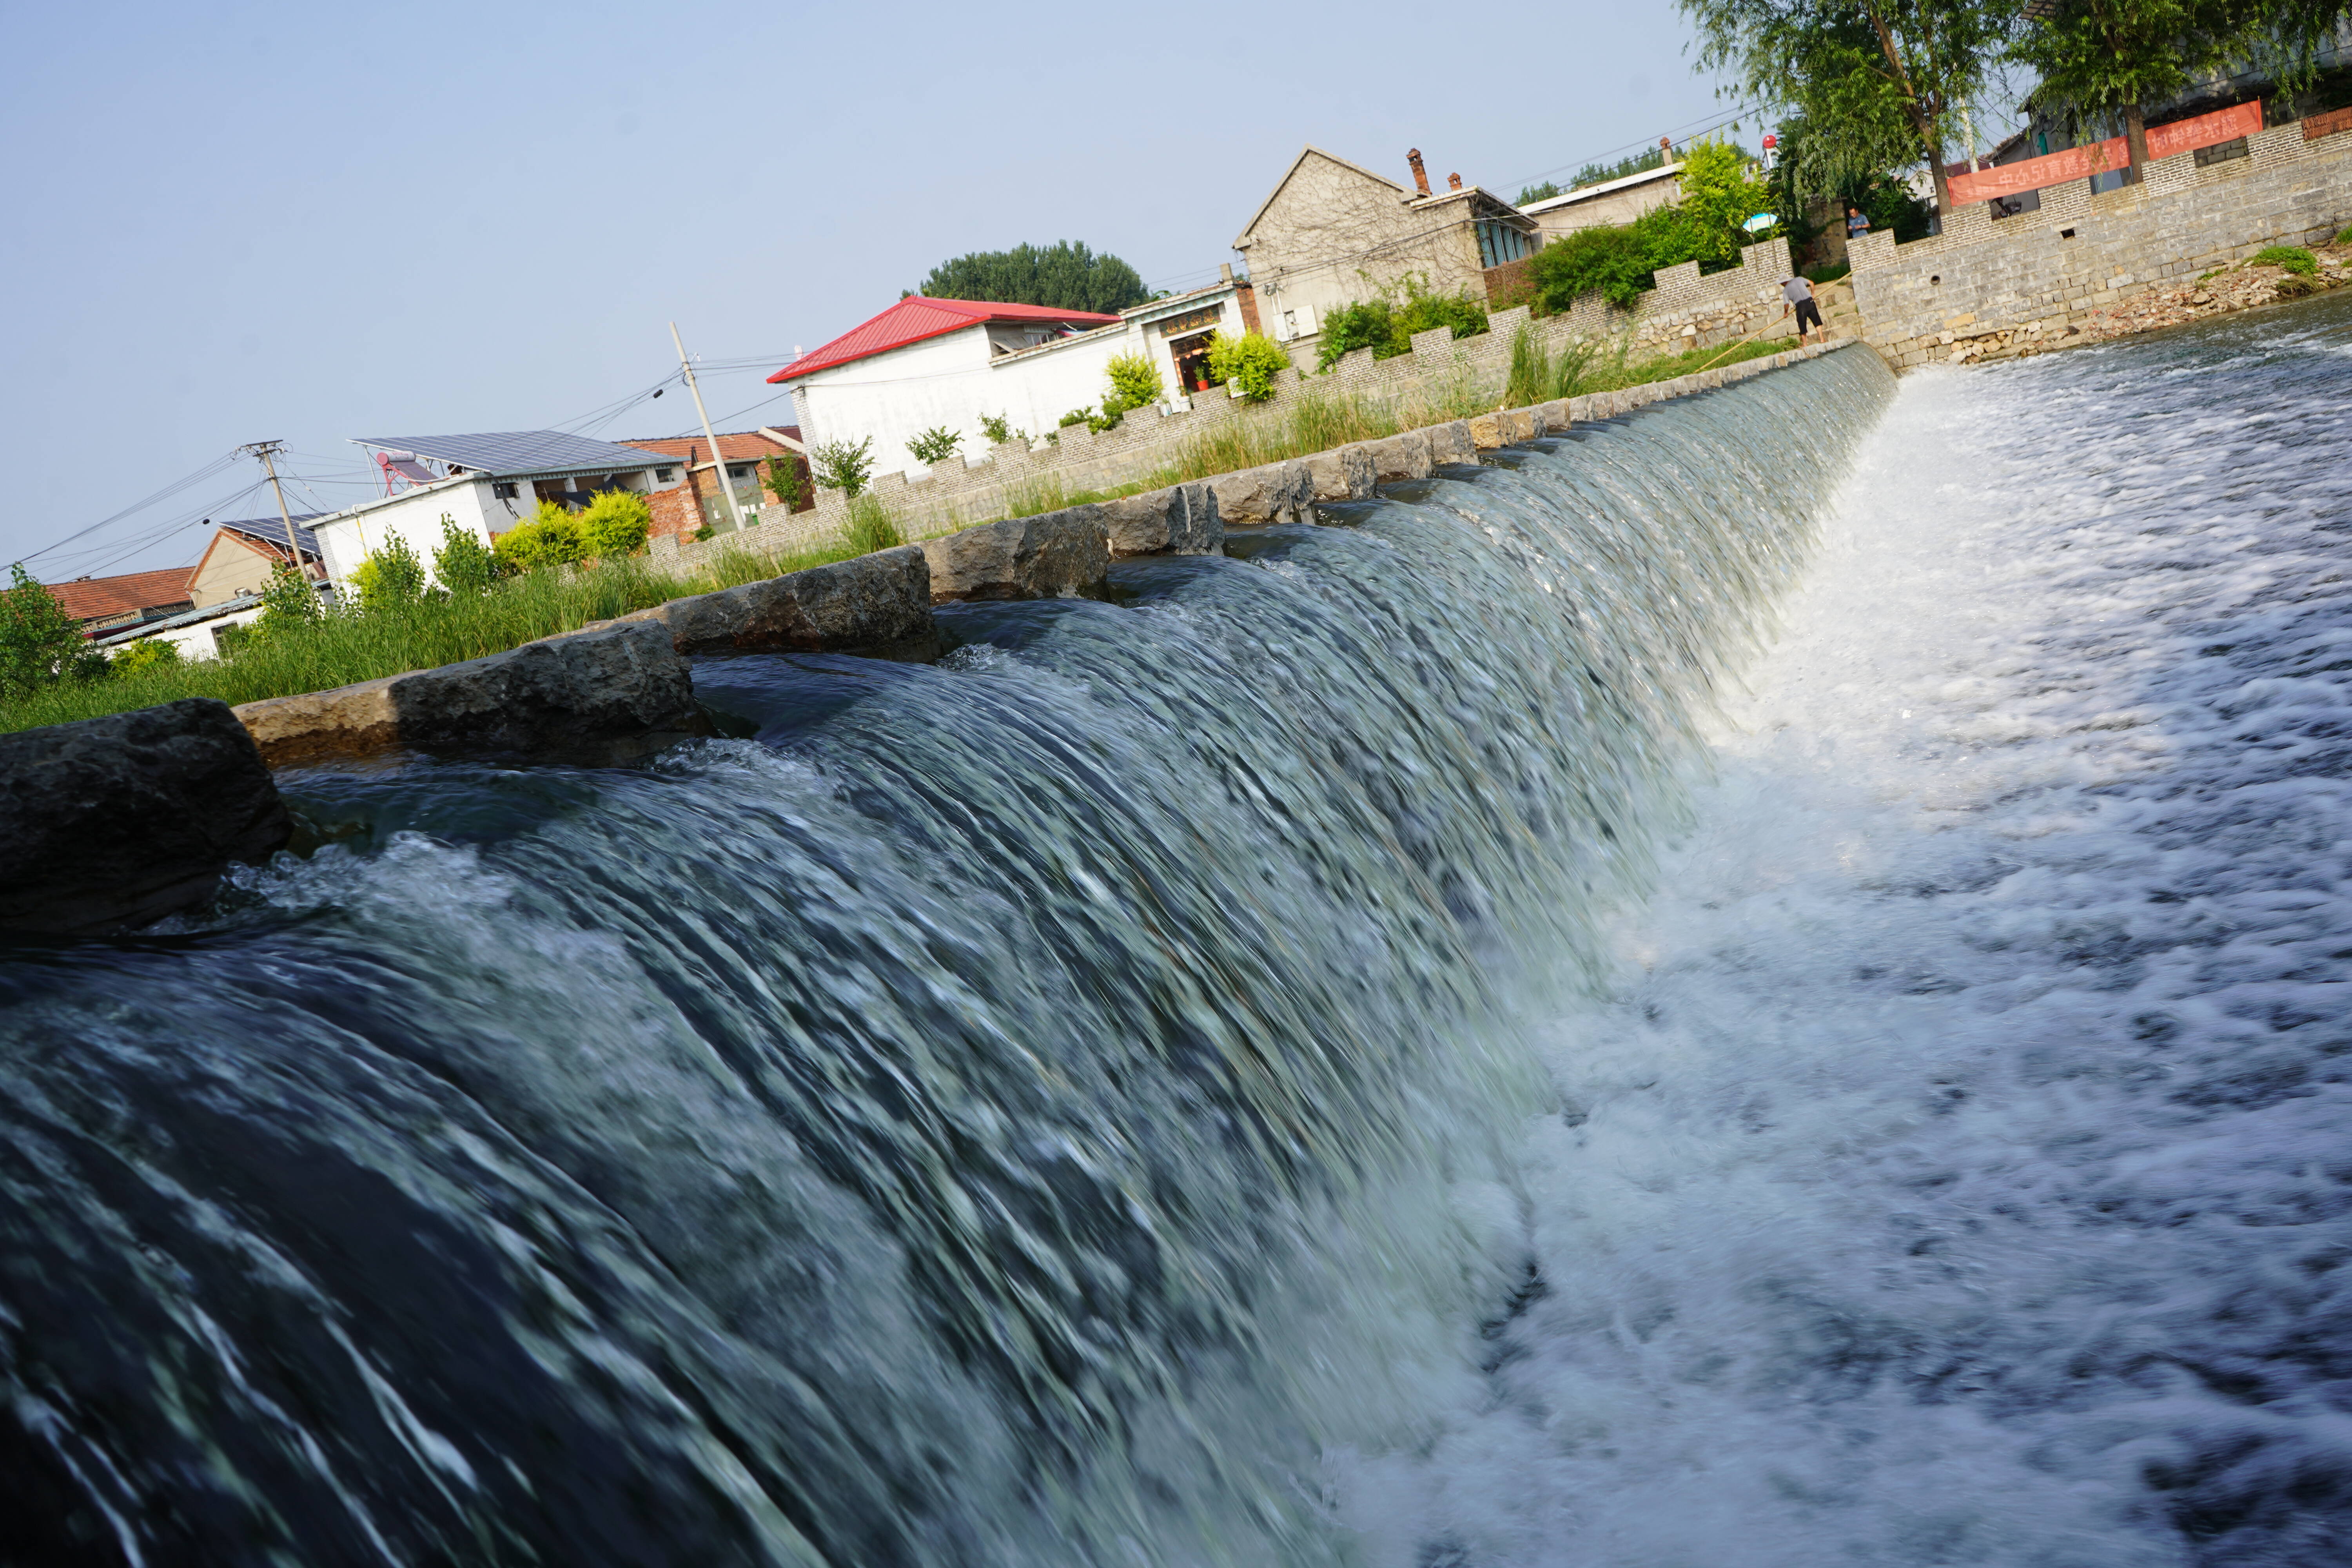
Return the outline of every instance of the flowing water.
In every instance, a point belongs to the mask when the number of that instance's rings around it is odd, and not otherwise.
[[[1562,1010],[1541,1048],[1563,1109],[1534,1120],[1510,1180],[1528,1283],[1489,1324],[1485,1355],[1420,1453],[1340,1466],[1342,1510],[1387,1563],[1747,1568],[1750,1565],[2337,1565],[2352,1561],[2352,299],[1982,372],[1916,374],[1865,444],[1775,645],[1726,704],[1691,822],[1663,854],[1656,897],[1607,933],[1616,965],[1594,1002]]]
[[[961,608],[939,668],[782,657],[706,663],[697,684],[747,732],[616,772],[435,765],[288,780],[320,848],[244,875],[216,912],[136,940],[11,952],[0,998],[0,1561],[175,1563],[1491,1564],[2337,1562],[2352,1505],[2335,1267],[2352,1254],[2336,1072],[2336,719],[2334,527],[2352,527],[2341,457],[2352,333],[2326,304],[2187,336],[1903,384],[1853,351],[1556,441],[1199,559],[1122,567],[1118,601]]]

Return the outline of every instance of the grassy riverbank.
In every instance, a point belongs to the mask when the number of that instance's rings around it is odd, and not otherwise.
[[[1492,383],[1479,384],[1465,376],[1396,405],[1342,391],[1323,391],[1310,377],[1288,406],[1287,418],[1226,422],[1184,442],[1173,462],[1136,481],[1101,491],[1067,492],[1049,475],[1015,498],[1007,516],[1026,516],[1071,505],[1104,500],[1292,458],[1494,411],[1499,405],[1518,405],[1645,384],[1771,355],[1799,347],[1794,338],[1781,338],[1635,361],[1623,353],[1593,355],[1576,365],[1538,358],[1528,385],[1516,384],[1499,396]]]
[[[331,616],[316,623],[250,639],[230,658],[165,664],[85,681],[62,681],[0,706],[0,731],[13,731],[136,709],[190,697],[213,697],[233,704],[323,689],[502,652],[528,642],[688,595],[708,592],[854,556],[861,552],[845,544],[781,556],[722,548],[698,572],[675,574],[655,571],[643,557],[572,572],[543,571],[501,581],[481,595],[432,598],[392,608]]]

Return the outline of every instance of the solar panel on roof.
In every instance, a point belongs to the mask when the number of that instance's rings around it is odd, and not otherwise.
[[[408,437],[359,438],[359,444],[381,449],[426,457],[489,475],[532,473],[618,471],[646,467],[645,451],[554,431],[543,430]]]

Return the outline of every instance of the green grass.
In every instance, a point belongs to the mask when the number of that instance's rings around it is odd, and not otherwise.
[[[2352,247],[2352,226],[2348,226],[2336,234],[2332,243],[2340,247]]]
[[[2316,258],[2311,251],[2302,247],[2287,246],[2270,246],[2257,252],[2250,260],[2252,265],[2280,267],[2288,272],[2306,276],[2314,275],[2317,269]]]
[[[1803,274],[1808,280],[1817,285],[1824,285],[1843,279],[1851,273],[1851,262],[1829,263],[1805,269]]]
[[[863,553],[846,542],[775,557],[723,543],[700,570],[682,574],[657,573],[641,557],[577,572],[545,571],[503,581],[480,596],[429,600],[394,610],[332,616],[317,625],[247,644],[228,658],[184,661],[84,682],[58,683],[0,708],[0,730],[18,730],[127,710],[190,697],[212,697],[235,704],[329,689],[496,653],[668,600],[770,577]]]

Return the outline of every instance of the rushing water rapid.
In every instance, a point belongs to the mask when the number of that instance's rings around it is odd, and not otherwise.
[[[2352,313],[2336,300],[2000,369],[1892,378],[1857,349],[1557,440],[1197,559],[1120,567],[1118,601],[956,608],[940,668],[784,658],[705,663],[698,686],[747,733],[612,772],[434,765],[287,780],[320,847],[245,875],[217,912],[137,940],[10,952],[0,999],[0,1507],[25,1563],[1317,1564],[1396,1568],[2323,1564],[2352,1558],[2352,1032],[2336,998],[2352,952],[2342,894],[2352,598],[2334,563],[2352,523]]]
[[[1913,1564],[2335,1568],[2352,1561],[2352,298],[1984,371],[1916,374],[1865,443],[1774,647],[1726,700],[1691,821],[1664,850],[1655,898],[1607,932],[1615,964],[1595,1000],[1563,1008],[1541,1047],[1564,1109],[1531,1120],[1495,1246],[1526,1258],[1527,1285],[1488,1321],[1486,1353],[1420,1450],[1341,1464],[1333,1487],[1377,1564],[1653,1568],[1900,1568]]]
[[[245,876],[215,914],[135,940],[14,951],[0,975],[0,1481],[16,1562],[288,1563],[1296,1564],[1348,1555],[1327,1456],[1397,1449],[1428,1431],[1476,1324],[1518,1279],[1488,1223],[1525,1117],[1551,1101],[1529,1046],[1531,1023],[1593,972],[1601,912],[1641,889],[1708,689],[1793,577],[1831,485],[1893,390],[1874,357],[1853,351],[1441,478],[1306,526],[1235,538],[1232,556],[1122,566],[1117,601],[964,607],[944,616],[963,644],[937,668],[778,657],[705,663],[697,688],[750,734],[603,773],[434,764],[286,780],[318,847]]]

